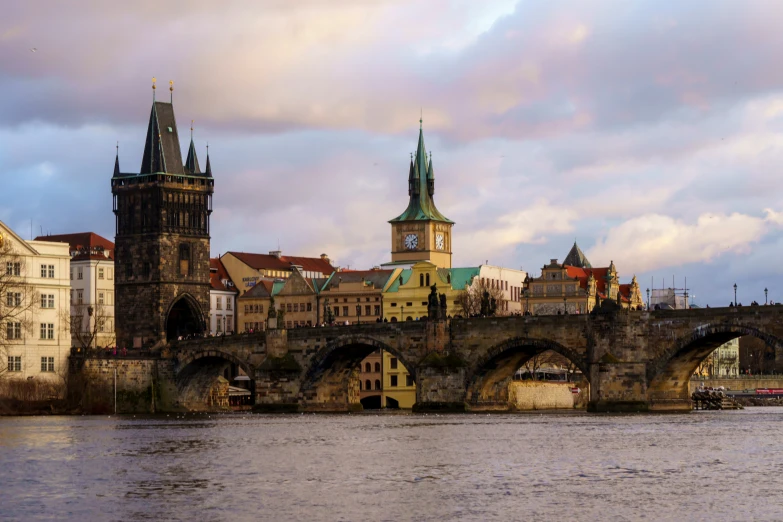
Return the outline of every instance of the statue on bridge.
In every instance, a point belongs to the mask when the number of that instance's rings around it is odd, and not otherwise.
[[[497,302],[495,298],[490,296],[489,291],[485,290],[484,291],[481,298],[480,315],[486,317],[495,315],[497,310]]]
[[[428,297],[428,319],[433,320],[445,320],[447,308],[446,298],[446,294],[438,294],[436,285],[434,283],[431,287],[431,291]]]
[[[324,322],[328,325],[333,325],[335,321],[334,314],[330,306],[329,298],[325,298],[324,303],[324,309],[323,314]]]
[[[273,295],[270,299],[269,309],[267,321],[267,329],[276,329],[278,322],[277,315],[277,311],[275,307],[275,301]]]

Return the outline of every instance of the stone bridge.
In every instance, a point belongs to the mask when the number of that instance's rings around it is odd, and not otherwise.
[[[230,362],[242,368],[252,380],[256,408],[265,411],[349,411],[361,408],[359,400],[358,365],[363,358],[378,348],[391,352],[407,367],[417,386],[416,411],[464,411],[509,410],[508,384],[516,370],[529,358],[550,349],[570,359],[590,383],[590,411],[674,411],[691,409],[688,380],[701,361],[718,346],[734,338],[747,335],[759,337],[778,352],[783,349],[783,306],[695,309],[676,311],[616,311],[587,315],[541,316],[521,316],[392,323],[269,331],[262,333],[174,342],[162,350],[159,360],[167,365],[181,405],[195,410],[203,406],[209,386]]]

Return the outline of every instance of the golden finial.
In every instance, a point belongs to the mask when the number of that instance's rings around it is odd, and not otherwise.
[[[154,76],[152,79],[152,89],[155,90],[156,88],[156,79]]]
[[[171,80],[169,81],[170,89],[169,89],[172,93],[174,89],[173,84],[174,84],[173,80]]]

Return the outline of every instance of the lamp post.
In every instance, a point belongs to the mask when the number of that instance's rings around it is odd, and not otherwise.
[[[357,320],[357,324],[361,324],[360,323],[361,305],[357,304],[356,306]]]
[[[768,303],[768,289],[765,287],[764,291],[765,295],[765,305],[769,304]]]
[[[734,290],[734,304],[735,308],[738,304],[737,301],[737,286],[736,282],[733,286]]]
[[[650,289],[648,288],[646,289],[647,299],[647,306],[648,312],[651,308],[650,299]]]
[[[530,315],[529,304],[529,289],[525,287],[524,292],[526,300],[526,314]]]
[[[404,306],[401,306],[400,309],[401,309],[401,313],[400,322],[404,322]]]

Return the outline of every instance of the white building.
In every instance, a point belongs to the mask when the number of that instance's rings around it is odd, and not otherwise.
[[[523,309],[522,300],[524,282],[527,276],[527,272],[513,269],[489,265],[479,265],[479,275],[473,281],[474,286],[479,283],[489,288],[500,288],[506,301],[506,309],[501,312],[509,314],[522,313]]]
[[[236,297],[238,292],[221,261],[218,257],[210,259],[210,281],[211,285],[210,294],[210,335],[222,335],[228,333],[232,333],[236,331]]]
[[[67,362],[71,347],[70,330],[69,281],[68,277],[70,258],[68,244],[45,241],[25,241],[0,221],[0,294],[0,322],[4,323],[0,335],[0,379],[45,379],[61,384],[68,368]]]
[[[69,244],[70,262],[70,278],[71,328],[72,346],[99,349],[116,345],[114,311],[114,243],[92,232],[41,236],[35,240],[63,242]]]

